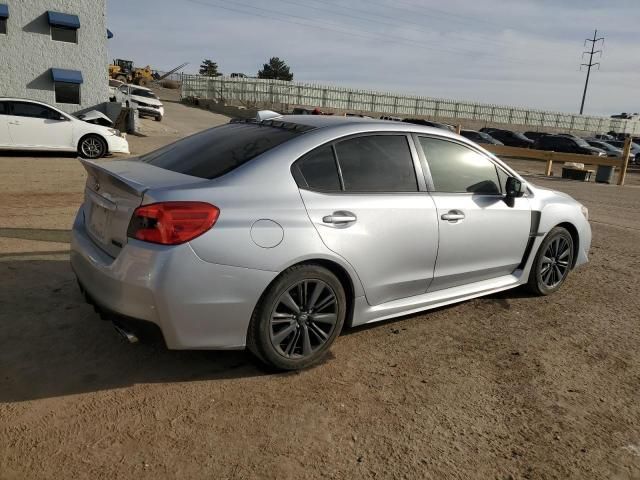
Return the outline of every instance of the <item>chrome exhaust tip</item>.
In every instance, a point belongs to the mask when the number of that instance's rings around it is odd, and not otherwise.
[[[131,344],[134,344],[139,342],[139,338],[133,332],[126,330],[121,326],[115,323],[113,323],[113,325],[116,331],[125,339]]]

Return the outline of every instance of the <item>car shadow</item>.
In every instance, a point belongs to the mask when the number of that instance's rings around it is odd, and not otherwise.
[[[77,158],[78,154],[74,152],[46,151],[30,150],[2,150],[0,153],[0,157],[35,158]]]
[[[78,288],[68,260],[68,254],[48,251],[5,255],[0,261],[0,378],[0,402],[15,402],[120,388],[142,383],[193,382],[268,375],[273,374],[259,366],[249,354],[242,351],[169,351],[163,344],[151,343],[129,344],[118,335],[110,322],[102,320],[85,301]]]
[[[128,387],[137,384],[207,381],[270,375],[282,376],[296,374],[274,372],[264,368],[249,354],[243,351],[169,351],[162,342],[149,342],[132,345],[118,335],[110,322],[102,320],[81,294],[68,260],[68,253],[63,251],[41,251],[35,252],[3,253],[0,257],[0,388],[0,402],[17,402]],[[486,301],[495,301],[498,308],[510,308],[508,299],[532,296],[526,290],[518,288],[484,297]],[[400,320],[424,314],[420,313],[347,329],[342,334],[348,335],[368,329],[391,325],[401,330]],[[452,308],[446,305],[434,311]]]

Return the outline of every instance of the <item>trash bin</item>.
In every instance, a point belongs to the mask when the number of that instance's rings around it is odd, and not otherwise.
[[[613,183],[614,177],[614,172],[615,168],[612,166],[607,166],[599,165],[596,172],[596,177],[595,181],[598,183],[605,183],[609,184]]]

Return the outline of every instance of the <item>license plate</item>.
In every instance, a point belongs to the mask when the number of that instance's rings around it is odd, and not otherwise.
[[[92,204],[89,226],[91,232],[99,239],[104,242],[106,238],[107,229],[109,217],[108,216],[108,211],[104,208],[96,204]]]

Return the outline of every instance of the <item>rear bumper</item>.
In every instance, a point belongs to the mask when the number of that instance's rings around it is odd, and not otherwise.
[[[188,244],[170,247],[129,240],[115,260],[96,246],[86,232],[81,208],[73,227],[71,245],[71,265],[81,285],[97,305],[117,314],[153,323],[159,327],[169,349],[239,349],[245,347],[247,328],[254,308],[261,294],[277,273],[208,263],[200,259]]]
[[[124,138],[119,136],[114,135],[106,137],[106,140],[108,144],[108,149],[109,153],[117,153],[130,154],[128,141]]]

